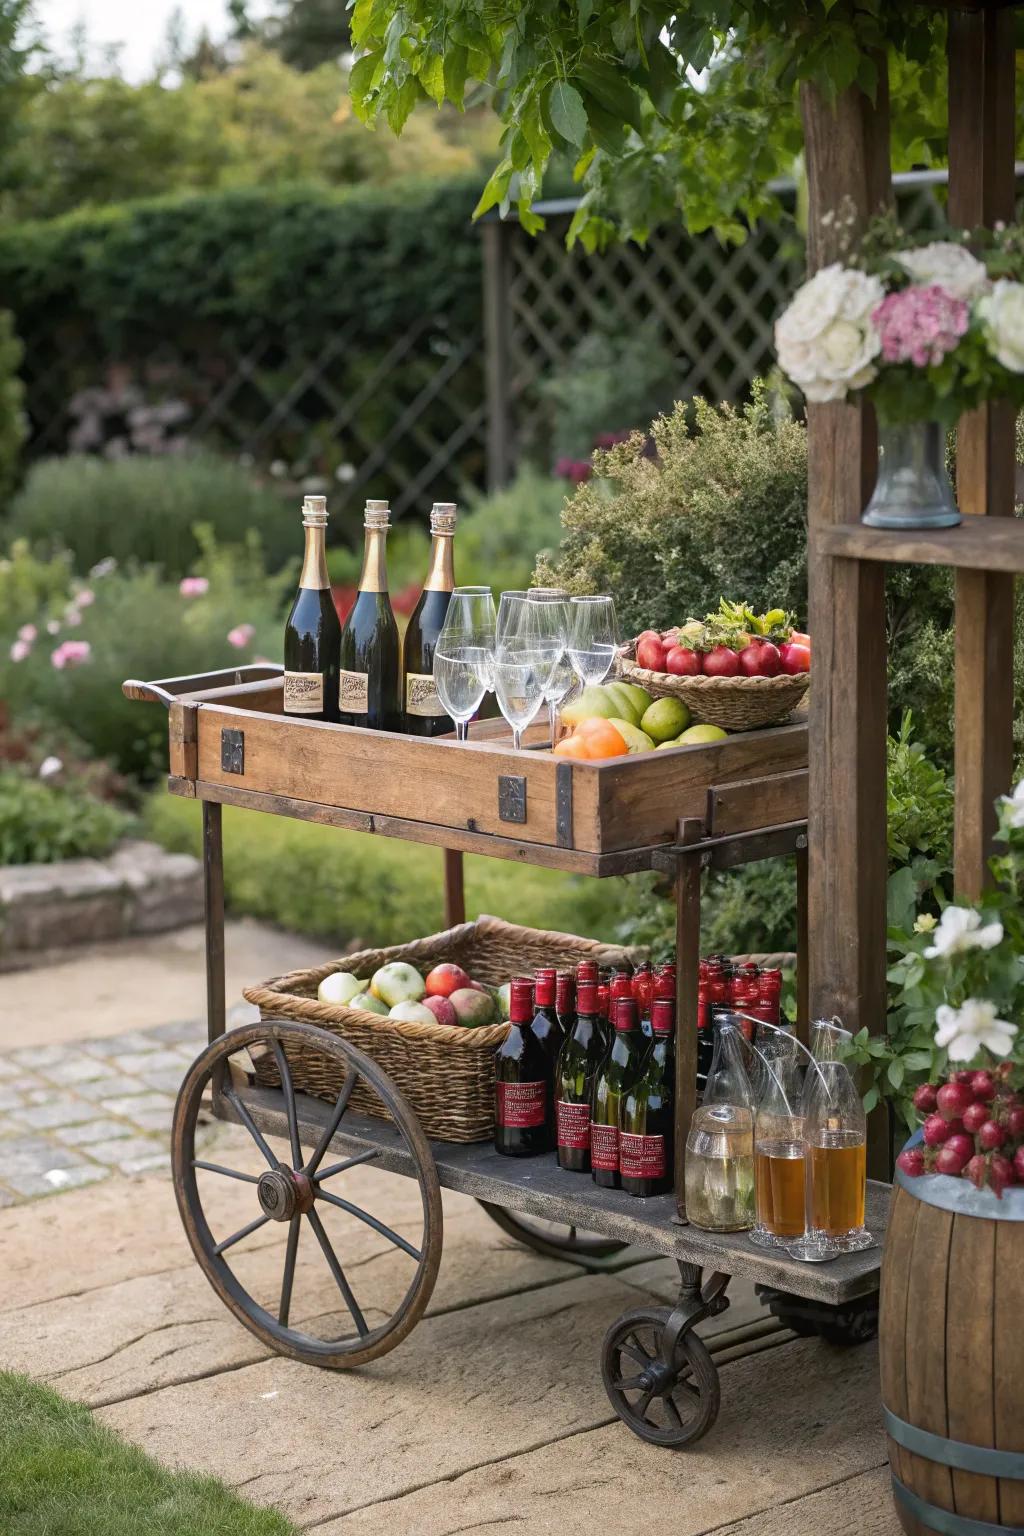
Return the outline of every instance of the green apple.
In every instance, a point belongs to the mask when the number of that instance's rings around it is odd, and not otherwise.
[[[387,1016],[389,1010],[386,1004],[368,991],[356,993],[349,1001],[348,1006],[352,1008],[370,1012],[382,1016]]]
[[[508,1020],[510,1016],[511,986],[511,982],[506,982],[497,989],[497,1001],[500,1011],[502,1019]]]
[[[333,1004],[348,1005],[353,997],[364,989],[365,984],[351,973],[342,971],[332,973],[319,984],[317,996],[318,1001]]]
[[[434,1024],[438,1022],[435,1014],[421,1002],[406,1000],[398,1003],[391,1008],[388,1017],[398,1020]]]
[[[676,743],[682,745],[704,744],[726,739],[728,734],[723,728],[709,724],[696,724],[683,731],[676,739]]]
[[[683,702],[673,697],[663,697],[653,702],[645,711],[639,723],[641,729],[657,743],[667,742],[679,736],[690,724],[690,712]]]
[[[652,750],[654,746],[653,740],[642,730],[628,721],[612,717],[609,722],[621,735],[629,753],[635,753]]]
[[[407,962],[396,961],[383,966],[375,972],[371,981],[370,991],[390,1008],[402,1001],[419,1001],[425,994],[425,981],[419,972]]]
[[[561,709],[561,720],[568,725],[574,727],[585,719],[595,717],[609,718],[619,713],[619,706],[605,691],[602,685],[590,685],[583,689],[580,695]]]

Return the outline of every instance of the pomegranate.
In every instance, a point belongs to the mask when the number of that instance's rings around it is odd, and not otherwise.
[[[781,659],[778,647],[766,640],[755,639],[739,653],[740,669],[745,675],[755,677],[759,676],[770,677],[777,676],[781,669]]]
[[[976,1134],[989,1119],[990,1113],[989,1106],[983,1103],[975,1102],[968,1106],[964,1112],[962,1118],[964,1130],[972,1135]]]
[[[966,1070],[961,1069],[951,1075],[949,1081],[968,1085],[972,1084],[974,1076],[974,1072],[971,1068]]]
[[[951,1134],[950,1127],[940,1114],[932,1114],[923,1123],[923,1139],[927,1146],[936,1147],[942,1145]]]
[[[984,1186],[987,1173],[987,1165],[984,1155],[976,1154],[967,1164],[963,1171],[963,1175],[979,1190]]]
[[[738,654],[727,646],[723,645],[718,645],[703,657],[703,673],[708,676],[729,677],[738,675],[740,671],[740,663]]]
[[[915,1091],[913,1097],[913,1105],[920,1113],[925,1114],[933,1113],[936,1108],[937,1099],[935,1086],[929,1083],[920,1085]]]
[[[966,1164],[974,1153],[975,1149],[973,1137],[962,1132],[951,1135],[940,1150],[945,1151],[949,1148],[962,1158],[962,1166]]]
[[[897,1159],[897,1164],[902,1171],[910,1177],[916,1177],[922,1175],[925,1171],[925,1163],[924,1154],[920,1147],[906,1149],[900,1153]]]
[[[642,639],[637,645],[637,661],[640,666],[649,670],[660,672],[664,672],[667,652],[665,646],[657,636],[649,635]]]
[[[1013,1160],[1013,1165],[1016,1178],[1018,1183],[1024,1184],[1024,1146],[1017,1148]]]
[[[962,1148],[955,1148],[948,1143],[939,1148],[935,1161],[935,1172],[951,1176],[960,1176],[970,1159],[970,1154],[964,1155]]]
[[[663,637],[659,632],[652,629],[646,629],[638,636],[637,641],[638,645],[646,640],[651,639],[661,643]]]
[[[809,650],[811,647],[810,635],[805,632],[801,632],[794,630],[789,637],[789,643],[802,646]]]
[[[665,670],[670,674],[680,676],[695,676],[701,674],[701,659],[699,654],[693,650],[682,646],[675,646],[667,652]]]
[[[991,1073],[986,1070],[980,1070],[973,1073],[970,1085],[976,1099],[988,1104],[995,1098],[996,1090],[996,1083]]]
[[[780,649],[781,668],[784,674],[793,675],[809,672],[811,663],[811,654],[808,648],[791,641],[782,645]]]
[[[978,1144],[984,1151],[995,1151],[1002,1147],[1006,1139],[1006,1133],[1003,1127],[993,1120],[987,1120],[977,1133]]]
[[[1008,1111],[1005,1118],[1006,1129],[1011,1139],[1017,1141],[1024,1139],[1024,1106],[1014,1105]]]
[[[988,1182],[998,1198],[1001,1198],[1003,1190],[1015,1182],[1013,1164],[1002,1154],[995,1152],[990,1159],[988,1169]]]
[[[961,1116],[974,1099],[973,1092],[967,1084],[954,1082],[944,1084],[937,1090],[937,1110],[947,1121]]]

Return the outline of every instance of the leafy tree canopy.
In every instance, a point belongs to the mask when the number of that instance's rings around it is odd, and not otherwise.
[[[524,226],[535,231],[542,221],[531,210],[555,154],[570,152],[584,195],[569,235],[592,247],[618,235],[642,239],[656,222],[681,216],[693,232],[712,228],[725,239],[744,239],[748,222],[776,209],[770,179],[791,172],[802,141],[797,104],[798,86],[809,79],[833,94],[855,84],[874,97],[885,54],[892,56],[896,164],[928,163],[944,146],[944,20],[939,12],[883,0],[626,0],[355,0],[351,39],[361,54],[351,72],[355,111],[368,123],[381,116],[399,133],[418,101],[464,105],[469,81],[487,85],[503,126],[502,155],[481,196],[478,212],[516,203]]]

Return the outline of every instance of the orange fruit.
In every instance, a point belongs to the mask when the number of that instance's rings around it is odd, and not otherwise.
[[[626,755],[627,749],[622,736],[608,720],[600,719],[583,723],[588,727],[583,735],[588,755],[592,759],[602,759]]]
[[[583,738],[574,735],[566,737],[557,743],[554,749],[554,755],[572,760],[587,760],[590,756],[588,742]]]

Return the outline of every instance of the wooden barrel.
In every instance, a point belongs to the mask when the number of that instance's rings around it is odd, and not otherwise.
[[[1000,1200],[989,1190],[977,1191],[964,1179],[930,1175],[911,1179],[897,1172],[881,1272],[880,1331],[881,1392],[888,1436],[893,1491],[900,1523],[910,1536],[996,1536],[1024,1530],[1024,1190],[1007,1191]]]

